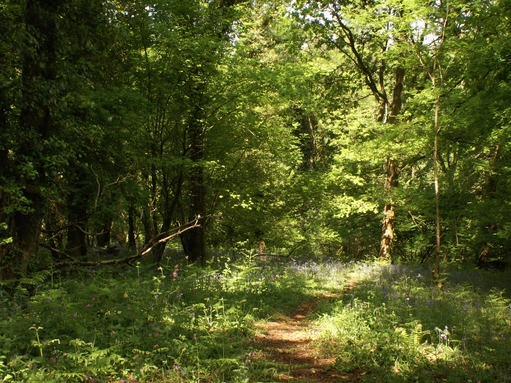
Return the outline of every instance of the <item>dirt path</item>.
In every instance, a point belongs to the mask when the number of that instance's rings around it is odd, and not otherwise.
[[[262,361],[270,361],[274,363],[277,372],[273,378],[285,382],[310,382],[323,383],[346,382],[357,382],[356,376],[350,376],[337,372],[333,367],[336,358],[327,357],[321,354],[314,345],[314,333],[310,327],[310,320],[308,316],[314,311],[319,302],[331,299],[336,297],[323,295],[303,303],[288,316],[281,316],[273,321],[261,323],[256,326],[258,333],[256,337],[256,343],[260,350],[256,358]]]

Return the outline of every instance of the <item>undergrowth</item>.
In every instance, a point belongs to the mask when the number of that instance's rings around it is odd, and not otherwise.
[[[136,268],[125,270],[90,269],[80,275],[40,274],[22,282],[13,298],[3,292],[0,298],[0,382],[174,382],[249,382],[252,367],[247,362],[251,349],[252,321],[285,312],[296,306],[322,284],[317,277],[321,267],[314,263],[293,263],[270,260],[262,261],[248,255],[233,263],[229,258],[215,258],[204,268],[171,262],[161,267],[138,264]]]
[[[477,272],[454,272],[446,276],[443,289],[439,289],[430,277],[429,270],[400,266],[360,265],[353,275],[355,286],[338,301],[327,309],[312,325],[320,330],[318,344],[324,352],[336,358],[336,369],[359,376],[361,381],[392,382],[511,382],[511,306],[509,296],[510,274]]]
[[[419,269],[394,266],[348,264],[333,260],[320,262],[256,257],[247,255],[234,262],[225,257],[217,257],[201,268],[170,260],[161,267],[139,264],[136,268],[120,270],[90,269],[80,274],[42,273],[23,281],[13,298],[4,292],[0,296],[0,382],[40,382],[135,383],[247,382],[270,381],[279,369],[253,360],[254,348],[252,326],[255,321],[279,316],[290,311],[302,302],[322,293],[342,292],[342,298],[323,308],[312,326],[317,335],[317,346],[337,359],[335,368],[342,373],[353,374],[360,380],[389,382],[486,381],[511,382],[510,307],[506,289],[487,290],[482,273],[452,273],[440,291]],[[496,284],[495,275],[488,274],[492,283]]]

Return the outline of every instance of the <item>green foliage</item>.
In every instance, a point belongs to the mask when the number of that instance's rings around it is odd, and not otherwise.
[[[126,270],[114,279],[102,273],[89,277],[68,279],[55,273],[46,284],[40,277],[23,283],[30,289],[18,289],[15,298],[1,295],[0,308],[3,318],[0,324],[0,353],[5,356],[0,365],[0,380],[19,382],[86,380],[94,379],[115,381],[132,379],[142,383],[157,380],[180,382],[202,381],[207,382],[225,381],[244,382],[247,375],[245,354],[251,352],[248,346],[252,332],[251,326],[256,319],[276,315],[291,309],[321,284],[323,266],[315,264],[284,263],[264,261],[249,256],[236,263],[227,258],[216,258],[205,268],[172,264],[155,269],[155,266]]]
[[[205,268],[170,263],[157,269],[153,266],[124,271],[114,279],[104,272],[90,277],[67,279],[56,274],[51,281],[35,284],[33,295],[1,296],[0,311],[3,319],[0,323],[0,380],[16,382],[103,380],[116,381],[223,382],[267,381],[288,367],[251,357],[258,351],[251,339],[255,321],[275,318],[287,313],[317,294],[335,294],[339,296],[318,307],[318,315],[309,327],[316,343],[323,351],[337,360],[334,368],[343,373],[354,373],[365,381],[435,381],[441,377],[447,381],[488,380],[507,381],[510,327],[509,314],[509,292],[494,286],[506,286],[506,275],[486,272],[453,271],[447,276],[442,290],[438,289],[426,269],[370,264],[346,264],[331,260],[316,262],[243,256],[236,263],[225,257],[214,258]]]
[[[485,286],[482,282],[489,278],[490,286],[496,282],[493,275],[483,273],[473,274],[454,271],[447,278],[442,290],[436,289],[428,270],[393,266],[364,266],[357,269],[353,276],[353,289],[328,309],[312,326],[319,332],[318,343],[322,349],[337,358],[336,367],[342,371],[364,373],[364,381],[419,381],[424,382],[435,381],[441,377],[446,381],[508,380],[505,371],[510,350],[507,340],[510,334],[508,298],[503,297],[504,292]],[[501,354],[498,358],[493,351],[499,349]],[[487,369],[489,363],[494,369]]]
[[[396,212],[393,260],[397,262],[427,262],[434,244],[435,215],[433,145],[434,104],[438,97],[440,109],[438,158],[443,255],[447,262],[482,260],[508,262],[510,126],[509,89],[509,8],[504,1],[486,2],[348,1],[341,4],[321,1],[227,2],[165,0],[157,5],[146,3],[79,2],[40,4],[56,31],[39,31],[33,42],[26,34],[25,3],[7,2],[3,9],[1,30],[8,38],[0,44],[0,62],[5,69],[0,79],[0,160],[7,165],[0,172],[0,242],[6,278],[18,277],[16,259],[35,258],[36,241],[42,239],[50,246],[85,258],[85,245],[131,238],[131,247],[197,215],[207,216],[203,226],[205,237],[196,240],[214,249],[248,251],[264,240],[268,252],[282,254],[340,255],[352,259],[370,259],[379,253],[382,208],[391,202]],[[21,128],[32,97],[40,113],[49,113],[46,128],[39,132]],[[385,192],[385,160],[394,159],[399,166],[399,185]],[[43,229],[40,238],[17,238],[24,223]],[[28,69],[45,78],[27,88]],[[39,42],[47,34],[56,38],[51,47]],[[33,262],[33,270],[45,266],[51,259]],[[36,61],[41,57],[51,59],[46,69]],[[163,245],[154,253],[158,261]],[[397,71],[405,73],[400,84]],[[196,252],[187,249],[191,260]]]
[[[3,233],[1,238],[0,236],[0,246],[3,246],[8,244],[12,242],[12,237],[5,237],[5,235]],[[0,234],[8,228],[6,223],[2,222],[0,224]]]

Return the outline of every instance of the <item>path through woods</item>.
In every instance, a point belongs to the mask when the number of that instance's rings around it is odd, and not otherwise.
[[[315,345],[314,341],[318,331],[311,326],[310,314],[314,312],[320,302],[336,298],[336,296],[322,295],[303,303],[295,310],[287,316],[281,316],[271,321],[261,323],[256,326],[257,332],[256,343],[261,351],[253,358],[260,361],[273,362],[276,372],[274,379],[279,382],[306,382],[317,383],[358,382],[357,375],[341,373],[334,368],[335,358],[323,355]]]

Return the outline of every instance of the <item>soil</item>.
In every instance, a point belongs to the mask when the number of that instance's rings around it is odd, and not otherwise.
[[[345,374],[338,371],[334,368],[335,358],[322,354],[315,344],[315,331],[310,325],[310,317],[320,302],[334,298],[336,296],[321,295],[303,303],[295,310],[287,316],[281,316],[271,321],[261,323],[256,326],[257,332],[256,343],[260,351],[254,359],[273,362],[279,372],[273,378],[280,382],[310,382],[323,383],[354,382],[358,381],[356,374]]]

